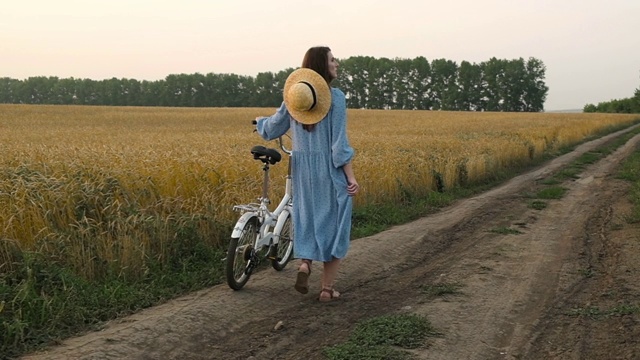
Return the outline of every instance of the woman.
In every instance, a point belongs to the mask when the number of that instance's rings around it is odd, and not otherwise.
[[[256,118],[258,133],[267,140],[275,139],[291,129],[293,142],[292,167],[294,246],[295,257],[300,259],[295,289],[305,295],[308,291],[308,280],[314,260],[323,262],[319,300],[323,302],[339,299],[340,293],[333,288],[341,260],[346,256],[350,241],[352,198],[359,190],[352,166],[354,151],[348,141],[346,129],[346,104],[344,92],[336,88],[330,88],[330,83],[337,77],[338,63],[328,47],[313,47],[306,52],[301,68],[295,71],[288,77],[283,94],[284,102],[273,116]]]

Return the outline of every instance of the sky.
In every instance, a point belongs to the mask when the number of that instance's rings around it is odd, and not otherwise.
[[[494,57],[500,59],[537,58],[547,66],[545,82],[549,89],[545,107],[546,111],[580,109],[586,104],[631,97],[640,86],[640,0],[374,0],[305,1],[289,0],[16,0],[4,2],[0,19],[0,76],[21,80],[34,76],[51,76],[95,79],[122,78],[154,81],[171,74],[224,73],[253,76],[261,72],[274,72],[299,66],[307,48],[319,45],[329,46],[337,59],[355,56],[442,59],[480,63]]]

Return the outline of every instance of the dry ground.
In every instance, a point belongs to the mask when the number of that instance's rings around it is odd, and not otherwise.
[[[60,345],[24,359],[324,359],[321,348],[344,341],[358,320],[391,313],[412,312],[426,316],[442,335],[428,340],[424,347],[414,352],[421,359],[640,359],[640,314],[627,309],[637,308],[640,291],[640,230],[624,220],[630,208],[627,198],[628,184],[611,176],[621,160],[633,151],[640,139],[638,135],[618,151],[588,168],[579,179],[564,184],[569,190],[561,200],[549,200],[547,209],[539,210],[529,209],[527,194],[535,192],[541,180],[586,151],[608,141],[613,135],[582,145],[573,152],[560,157],[499,187],[475,197],[460,201],[438,213],[366,238],[355,240],[342,268],[337,286],[343,293],[342,301],[328,305],[317,303],[320,267],[315,267],[312,276],[313,291],[304,297],[293,290],[295,267],[291,265],[280,274],[270,270],[256,273],[242,291],[233,292],[225,284],[194,293],[108,324],[102,330],[65,341]],[[461,284],[460,295],[430,298],[421,290],[424,285]],[[499,228],[518,229],[521,234],[502,234],[490,231]],[[281,329],[273,330],[278,321],[284,322]]]

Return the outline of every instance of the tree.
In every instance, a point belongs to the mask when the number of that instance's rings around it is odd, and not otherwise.
[[[390,109],[415,109],[416,105],[415,105],[417,98],[415,91],[414,84],[411,80],[412,76],[415,76],[415,72],[412,68],[412,61],[408,59],[395,59],[394,61],[395,73],[391,80],[392,81],[393,95],[393,104]]]
[[[432,61],[431,66],[431,91],[433,103],[432,110],[456,110],[456,104],[458,95],[457,80],[457,76],[458,68],[456,63],[452,61],[444,59],[437,59]]]
[[[413,91],[412,97],[415,98],[414,109],[423,110],[431,109],[433,105],[433,98],[432,98],[429,90],[432,83],[432,71],[430,63],[426,58],[421,56],[412,60],[412,68],[409,79],[410,87]]]
[[[526,67],[527,75],[525,85],[525,92],[522,99],[524,106],[520,111],[535,112],[539,112],[544,110],[544,104],[549,90],[544,81],[545,79],[546,67],[543,62],[538,59],[532,57],[527,60]]]
[[[58,81],[58,77],[49,77],[39,76],[37,77],[31,77],[24,81],[22,86],[20,87],[18,95],[20,99],[20,102],[27,104],[51,104],[54,97],[53,94],[53,90],[54,84]]]
[[[462,61],[458,70],[458,88],[459,96],[457,97],[456,108],[457,110],[468,111],[466,110],[477,111],[482,110],[481,103],[482,70],[480,66],[466,61]]]
[[[480,64],[482,71],[481,96],[481,102],[480,107],[486,111],[501,111],[502,97],[503,89],[502,91],[502,86],[504,75],[504,61],[498,59],[494,57],[488,61]]]
[[[372,109],[389,109],[394,107],[394,88],[393,83],[398,74],[398,73],[394,64],[388,57],[375,60],[372,59],[369,63],[369,73],[368,86],[369,100],[367,104],[367,108]]]
[[[545,64],[531,57],[526,63],[523,59],[505,60],[493,58],[486,62],[475,64],[464,61],[458,66],[455,62],[444,59],[436,59],[430,62],[426,58],[402,59],[375,58],[366,56],[357,56],[341,60],[340,76],[333,85],[342,89],[346,96],[349,108],[392,109],[502,111],[542,111],[548,89],[544,83]],[[35,104],[61,104],[208,107],[277,107],[282,101],[282,90],[288,75],[295,69],[289,68],[275,73],[260,73],[255,77],[232,74],[171,74],[158,81],[139,81],[134,79],[114,78],[97,81],[89,79],[59,79],[55,77],[35,77],[22,81],[0,77],[0,102]],[[607,107],[607,111],[634,111],[638,100],[598,105],[598,110]]]
[[[0,103],[7,103],[7,104],[19,102],[17,96],[16,91],[17,87],[23,84],[18,80],[13,79],[6,77],[2,77],[4,78],[0,78]]]
[[[583,112],[588,113],[594,113],[598,110],[597,109],[596,105],[592,104],[586,104],[583,108]]]
[[[635,113],[640,113],[640,88],[639,88],[635,90],[634,96],[632,102],[633,102],[632,107],[632,112]]]
[[[281,90],[277,88],[274,74],[270,72],[260,73],[256,76],[254,83],[255,83],[255,97],[252,102],[259,107],[266,107],[279,106],[282,100]]]
[[[374,58],[361,56],[357,56],[346,59],[341,62],[341,76],[338,84],[341,88],[347,98],[349,107],[354,108],[368,108],[370,99],[369,98],[370,90],[368,86],[370,79],[371,66],[373,63]]]

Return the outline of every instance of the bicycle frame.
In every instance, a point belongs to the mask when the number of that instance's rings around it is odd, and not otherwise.
[[[238,205],[234,206],[234,210],[243,212],[232,233],[232,237],[240,237],[242,230],[247,222],[254,218],[258,219],[260,229],[254,242],[254,251],[279,243],[279,236],[275,235],[280,233],[287,217],[291,213],[292,207],[291,176],[291,164],[289,160],[287,177],[285,183],[285,194],[276,208],[272,213],[267,206],[271,203],[268,196],[269,182],[269,163],[263,164],[263,183],[262,196],[258,199],[260,203],[253,203],[245,205]],[[285,148],[281,138],[279,138],[280,148],[289,155],[291,155],[291,151]],[[272,226],[275,229],[271,230]]]

